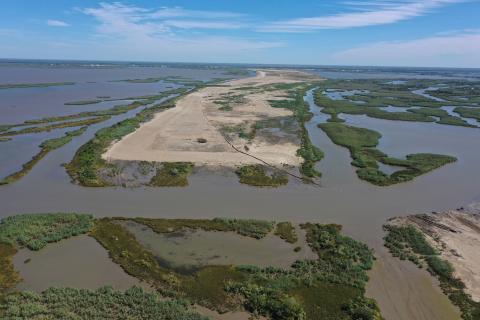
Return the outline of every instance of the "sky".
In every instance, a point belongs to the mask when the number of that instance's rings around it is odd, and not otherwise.
[[[359,1],[307,0],[164,0],[95,1],[89,0],[5,0],[0,3],[0,58],[133,61],[178,62],[254,63],[277,64],[448,67],[480,67],[480,0],[363,0]]]

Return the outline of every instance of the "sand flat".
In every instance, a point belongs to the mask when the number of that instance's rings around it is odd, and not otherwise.
[[[256,76],[224,83],[220,86],[213,86],[200,89],[185,96],[178,100],[175,107],[156,114],[152,120],[144,124],[134,132],[126,136],[112,145],[102,157],[107,160],[133,160],[140,161],[173,162],[189,161],[199,165],[211,165],[232,166],[259,163],[256,159],[235,150],[227,141],[221,130],[227,126],[243,125],[249,127],[257,121],[261,120],[292,116],[292,111],[285,109],[271,107],[268,100],[274,100],[285,99],[285,92],[280,90],[253,90],[251,93],[239,88],[252,88],[269,84],[305,82],[318,79],[309,74],[297,71],[280,70],[272,70],[264,71],[258,70]],[[255,138],[248,142],[244,139],[237,138],[228,141],[239,149],[244,150],[247,143],[248,153],[268,162],[273,165],[286,165],[298,166],[301,162],[301,158],[296,155],[296,150],[300,147],[299,143],[280,139],[274,143],[270,143],[264,139]],[[243,95],[242,101],[233,103],[233,108],[229,111],[221,110],[218,101],[226,97],[239,94]],[[207,143],[198,143],[199,138],[207,139]]]

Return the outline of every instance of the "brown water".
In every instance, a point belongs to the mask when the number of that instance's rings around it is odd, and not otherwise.
[[[151,251],[165,265],[174,269],[187,272],[206,265],[255,265],[261,267],[273,266],[285,268],[289,268],[298,259],[313,259],[317,258],[305,241],[305,235],[303,231],[299,242],[295,244],[288,243],[276,236],[271,234],[260,240],[249,237],[242,236],[232,232],[215,232],[199,230],[195,230],[161,234],[156,233],[146,226],[131,221],[123,223],[135,236],[140,243]],[[300,252],[293,252],[296,246],[301,246]]]
[[[387,187],[377,187],[359,180],[356,176],[348,151],[344,148],[334,145],[316,125],[326,118],[316,106],[311,106],[316,116],[307,124],[313,143],[325,151],[325,159],[318,165],[323,174],[321,181],[322,187],[292,184],[285,188],[273,189],[259,189],[241,185],[230,175],[195,175],[190,178],[190,186],[186,188],[143,188],[135,189],[113,188],[84,188],[71,184],[61,164],[69,161],[77,148],[91,138],[100,125],[91,126],[85,135],[74,139],[72,143],[47,155],[24,179],[12,185],[0,187],[0,216],[29,212],[73,211],[90,212],[98,216],[127,216],[201,218],[224,217],[252,218],[281,221],[333,223],[342,224],[346,233],[359,240],[366,242],[376,250],[379,260],[372,274],[367,292],[378,300],[387,319],[454,319],[455,310],[428,275],[426,271],[399,263],[388,254],[382,246],[383,231],[381,227],[389,217],[421,212],[438,211],[454,208],[480,200],[480,171],[477,166],[480,161],[480,130],[428,123],[401,122],[367,118],[363,116],[341,115],[351,124],[374,129],[382,133],[379,149],[393,156],[402,157],[409,153],[422,152],[433,152],[457,156],[459,161],[417,178],[414,182]],[[311,93],[307,99],[312,102]]]
[[[23,290],[31,290],[40,292],[50,287],[70,287],[86,289],[96,289],[103,286],[111,286],[119,290],[124,290],[140,283],[137,279],[126,274],[118,265],[111,261],[107,253],[101,245],[96,242],[96,240],[88,236],[79,236],[48,245],[40,251],[31,251],[27,249],[21,249],[14,257],[14,261],[15,269],[18,270],[23,281],[19,284],[18,289]]]

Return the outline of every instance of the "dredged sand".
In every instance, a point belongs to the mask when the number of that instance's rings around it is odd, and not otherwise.
[[[255,87],[272,84],[304,82],[318,79],[312,75],[298,71],[276,70],[257,71],[256,76],[243,79],[226,82],[219,86],[206,87],[191,93],[179,99],[176,103],[176,107],[156,114],[152,120],[144,124],[134,132],[126,136],[112,145],[102,157],[107,160],[130,160],[164,162],[180,162],[185,161],[192,162],[198,165],[209,165],[232,166],[258,163],[259,161],[247,155],[237,152],[227,141],[221,131],[225,126],[250,125],[259,120],[289,116],[293,115],[290,110],[271,107],[268,100],[287,99],[280,97],[286,93],[281,90],[255,90],[245,95],[240,103],[235,103],[231,111],[221,111],[218,102],[229,95],[242,93],[247,91],[238,88]],[[270,143],[264,140],[254,138],[248,145],[248,153],[273,165],[287,165],[298,166],[302,160],[295,154],[300,144],[287,139]],[[245,139],[236,138],[230,141],[237,149],[244,150],[246,144]],[[206,139],[207,143],[199,143],[198,138]]]

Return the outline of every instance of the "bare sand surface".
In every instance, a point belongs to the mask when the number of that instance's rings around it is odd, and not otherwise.
[[[403,218],[398,218],[400,223],[406,223],[414,225],[421,229],[429,242],[437,248],[440,253],[442,258],[449,261],[455,269],[454,276],[462,280],[466,287],[465,291],[471,295],[473,300],[480,301],[480,215],[459,210],[453,211],[423,215],[415,215]]]
[[[209,86],[193,92],[179,99],[174,108],[159,113],[150,121],[144,124],[137,130],[113,144],[102,157],[107,160],[133,160],[163,162],[192,162],[198,165],[211,165],[232,166],[259,163],[259,161],[249,156],[238,152],[226,140],[225,130],[241,126],[248,129],[258,121],[292,116],[292,112],[286,109],[271,107],[268,100],[286,100],[284,90],[262,90],[258,87],[274,84],[285,84],[310,81],[319,79],[309,74],[297,71],[279,70],[258,70],[256,76],[227,82],[217,86]],[[296,154],[300,142],[280,133],[273,142],[259,136],[249,140],[233,136],[227,138],[238,150],[248,150],[248,153],[273,165],[285,165],[298,166],[302,160]],[[230,110],[223,110],[221,102],[228,103]],[[202,144],[198,139],[205,139]]]

